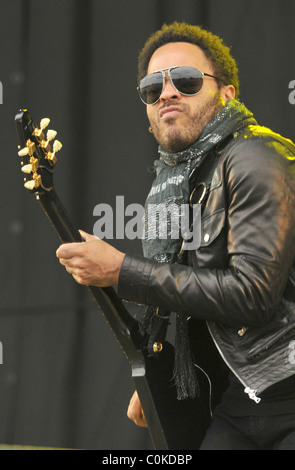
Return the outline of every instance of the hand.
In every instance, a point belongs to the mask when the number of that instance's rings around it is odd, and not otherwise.
[[[130,401],[127,413],[128,418],[135,422],[135,424],[141,427],[147,427],[147,423],[141,405],[137,392],[135,391]]]
[[[79,231],[84,241],[81,243],[66,243],[61,245],[57,250],[56,254],[60,262],[79,284],[105,287],[113,285],[118,283],[119,275],[123,260],[125,255],[107,243],[83,231]]]

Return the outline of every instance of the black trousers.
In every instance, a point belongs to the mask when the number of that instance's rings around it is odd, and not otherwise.
[[[293,414],[285,414],[277,416],[263,416],[233,417],[225,414],[221,411],[217,411],[209,428],[200,450],[295,450],[295,409]]]

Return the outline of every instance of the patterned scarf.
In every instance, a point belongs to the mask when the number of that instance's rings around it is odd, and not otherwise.
[[[179,225],[179,211],[174,209],[183,205],[188,205],[190,193],[189,177],[192,171],[196,172],[208,155],[221,142],[240,128],[250,124],[256,124],[253,114],[241,103],[234,99],[230,99],[212,121],[208,123],[195,143],[188,148],[177,153],[169,153],[159,147],[159,159],[154,162],[156,177],[153,182],[152,187],[146,201],[145,208],[143,250],[145,257],[152,258],[159,262],[179,262],[178,255],[183,241]],[[190,351],[188,338],[187,319],[185,315],[177,313],[176,321],[174,379],[177,390],[178,399],[193,398],[199,393],[198,383]],[[148,307],[140,323],[141,332],[149,335],[151,344],[156,341],[161,329],[165,331],[163,324],[168,322],[170,314],[155,307]]]

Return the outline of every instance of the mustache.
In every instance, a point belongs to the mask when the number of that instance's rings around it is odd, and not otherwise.
[[[168,102],[163,104],[159,109],[159,111],[163,111],[161,110],[168,108],[172,106],[176,106],[183,110],[187,109],[188,107],[185,103],[181,103],[177,101],[170,101]]]
[[[187,115],[191,114],[190,113],[190,107],[185,103],[181,103],[177,101],[170,101],[168,102],[163,104],[159,107],[158,112],[158,116],[161,117],[165,111],[171,107],[174,107],[178,109],[183,113]]]

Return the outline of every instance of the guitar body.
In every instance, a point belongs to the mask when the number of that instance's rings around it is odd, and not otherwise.
[[[210,423],[210,410],[209,406],[210,394],[210,389],[208,381],[204,374],[201,372],[197,374],[201,392],[200,397],[194,399],[178,400],[176,389],[173,383],[174,347],[168,343],[164,343],[163,348],[158,358],[150,357],[145,356],[145,360],[146,374],[144,379],[149,385],[149,392],[152,400],[148,400],[144,409],[145,415],[151,402],[156,403],[158,417],[163,429],[167,447],[161,446],[158,439],[156,449],[183,450],[197,450],[204,438],[207,429]],[[145,392],[141,393],[143,387],[142,378],[137,377],[135,381],[136,386],[140,399],[145,395]]]
[[[199,379],[201,390],[201,395],[199,399],[178,401],[173,381],[174,348],[168,343],[164,343],[162,351],[155,357],[149,357],[145,349],[141,350],[141,346],[143,339],[139,332],[138,323],[130,314],[116,294],[112,287],[107,288],[89,287],[90,292],[109,325],[122,348],[131,366],[132,375],[143,409],[152,441],[155,449],[167,450],[171,449],[178,450],[198,449],[210,421],[209,397],[210,393],[208,380],[203,373],[199,373]],[[38,129],[28,110],[20,110],[16,115],[15,120],[17,129],[22,170],[26,175],[25,186],[38,200],[62,242],[82,242],[79,231],[73,226],[67,213],[56,193],[53,186],[53,171],[56,160],[56,153],[61,149],[61,144],[57,140],[51,145],[51,141],[55,136],[54,131],[48,131],[46,138],[44,130],[50,120],[42,120]]]

